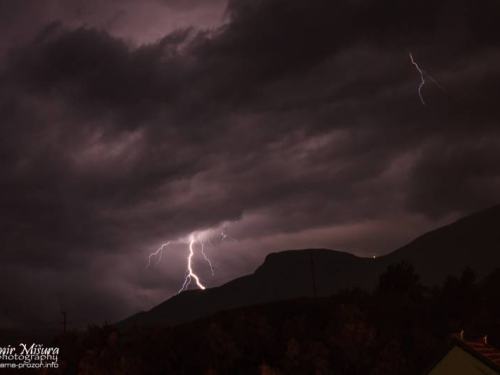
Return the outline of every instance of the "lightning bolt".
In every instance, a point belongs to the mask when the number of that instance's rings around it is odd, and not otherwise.
[[[154,256],[159,254],[159,256],[156,262],[155,263],[155,267],[161,260],[163,252],[163,249],[168,246],[169,246],[170,242],[169,242],[162,244],[160,248],[155,252],[151,253],[148,258],[148,264],[146,265],[146,269],[150,267],[151,263],[151,258]]]
[[[415,61],[411,52],[409,50],[409,54],[411,62],[415,67],[419,73],[421,78],[421,82],[418,89],[418,93],[421,101],[424,106],[425,106],[425,102],[423,98],[421,90],[425,84],[425,81],[424,72]]]
[[[428,74],[422,69],[419,66],[414,59],[412,54],[411,51],[408,51],[411,62],[415,67],[418,72],[419,72],[421,80],[420,84],[418,88],[418,93],[421,101],[424,106],[426,105],[422,94],[422,89],[426,82],[425,77],[428,77],[430,81],[431,81],[438,87],[443,91],[445,91],[443,87],[431,76]]]
[[[198,276],[193,272],[192,265],[192,258],[194,254],[194,250],[193,247],[195,242],[196,242],[193,236],[191,236],[191,238],[189,248],[190,252],[189,253],[187,266],[188,270],[188,273],[185,279],[184,283],[182,287],[179,291],[178,293],[180,293],[188,288],[192,280],[193,278],[200,289],[205,290],[206,288],[200,281]]]
[[[195,245],[199,244],[200,251],[204,259],[209,265],[213,277],[215,273],[213,265],[205,251],[205,242],[215,247],[212,243],[207,235],[211,231],[207,231],[203,232],[193,232],[189,237],[188,245],[189,252],[187,258],[187,267],[185,277],[182,286],[177,293],[180,293],[188,289],[192,282],[194,280],[198,288],[204,290],[206,288],[201,281],[199,276],[193,271],[193,258],[195,251]],[[146,269],[150,267],[154,256],[158,256],[155,266],[160,262],[162,257],[164,248],[170,245],[171,241],[163,244],[154,252],[149,255]],[[227,223],[223,224],[220,234],[221,236],[221,244],[225,239],[229,239],[233,241],[238,241],[227,234],[226,231]],[[184,243],[186,241],[182,239],[177,242]]]
[[[214,276],[215,275],[214,270],[212,264],[210,260],[207,256],[204,251],[204,243],[200,241],[201,248],[201,252],[204,258],[209,265],[211,270],[212,276]]]

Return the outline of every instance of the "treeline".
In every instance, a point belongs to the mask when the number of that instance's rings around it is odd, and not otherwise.
[[[383,375],[400,374],[419,374],[441,354],[449,344],[450,334],[464,329],[471,336],[488,335],[489,342],[494,345],[500,343],[500,268],[479,283],[472,269],[465,269],[459,277],[448,277],[441,287],[426,288],[410,264],[400,263],[389,267],[380,277],[375,290],[371,293],[356,289],[342,291],[328,298],[306,298],[243,308],[218,314],[195,322],[173,327],[138,326],[127,332],[119,332],[113,326],[91,327],[85,332],[64,334],[56,338],[54,344],[61,348],[60,369],[49,374],[78,374],[85,375],[118,374],[124,375],[175,374],[217,375],[228,374],[248,375],[307,374]]]

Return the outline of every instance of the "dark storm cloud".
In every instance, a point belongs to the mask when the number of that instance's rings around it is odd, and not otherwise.
[[[212,5],[215,4],[219,4],[224,6],[227,3],[223,0],[157,0],[161,3],[173,8],[187,9],[191,9],[202,6],[206,6],[208,4]]]
[[[250,271],[263,253],[296,244],[352,247],[340,249],[367,253],[374,247],[381,251],[416,234],[408,226],[423,230],[457,215],[497,203],[499,174],[496,164],[500,134],[497,126],[499,77],[498,26],[490,15],[499,10],[496,2],[487,2],[481,10],[473,3],[370,1],[233,1],[227,5],[225,24],[211,29],[192,27],[178,29],[141,46],[116,36],[115,26],[103,27],[92,14],[90,26],[80,27],[72,21],[47,19],[43,29],[28,42],[11,45],[2,62],[0,97],[1,137],[0,141],[2,250],[0,257],[10,279],[29,271],[31,275],[19,288],[24,296],[42,278],[47,283],[46,306],[42,319],[47,319],[59,306],[70,305],[85,319],[113,319],[161,300],[177,290],[175,280],[183,274],[182,254],[171,251],[171,276],[156,271],[142,272],[147,253],[164,241],[188,235],[192,231],[214,227],[225,221],[241,220],[233,229],[243,250],[223,253],[221,263],[235,266],[236,274]],[[444,86],[444,91],[428,80],[423,91],[427,106],[421,106],[417,91],[420,77],[407,56],[410,48],[420,65]],[[22,299],[3,293],[2,300],[16,301],[1,317],[4,322],[31,320]],[[167,8],[198,9],[198,1],[162,2]],[[94,293],[101,302],[84,309],[84,299]],[[79,299],[68,291],[67,284],[83,296]],[[389,236],[385,242],[376,237],[377,230]],[[94,278],[88,285],[80,280]]]
[[[479,136],[471,139],[454,140],[451,144],[449,139],[429,145],[419,163],[413,171],[411,177],[414,188],[409,202],[411,209],[433,215],[441,215],[453,208],[462,212],[469,212],[474,210],[478,207],[487,207],[491,202],[491,197],[495,197],[500,186],[500,168],[498,162],[500,158],[500,144],[498,138],[483,137]]]
[[[160,105],[172,102],[178,93],[182,80],[182,66],[176,57],[178,48],[189,34],[188,30],[172,33],[153,46],[145,46],[133,51],[122,41],[114,38],[104,31],[84,28],[68,31],[47,30],[44,36],[14,57],[11,65],[16,67],[7,73],[12,81],[28,86],[25,88],[44,94],[66,95],[74,102],[78,102],[83,116],[102,116],[108,113],[122,116],[128,119],[129,126],[136,126],[135,122],[157,112]]]

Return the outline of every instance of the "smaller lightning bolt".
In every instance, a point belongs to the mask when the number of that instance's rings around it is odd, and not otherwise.
[[[411,51],[408,51],[411,62],[415,67],[419,73],[420,74],[421,82],[418,89],[418,93],[421,101],[424,106],[425,106],[425,102],[423,98],[422,91],[422,89],[426,82],[425,77],[428,77],[430,81],[431,81],[438,87],[443,91],[445,91],[443,87],[431,76],[428,74],[422,69],[419,66],[414,59],[412,54]]]
[[[205,260],[206,260],[210,267],[212,275],[213,276],[215,275],[213,267],[211,262],[205,253],[204,248],[204,243],[200,241],[201,248],[201,252]]]
[[[422,90],[422,88],[425,84],[425,79],[424,75],[425,73],[419,66],[415,61],[411,52],[409,50],[409,54],[411,62],[415,67],[419,73],[421,78],[421,82],[418,89],[418,93],[421,101],[424,106],[425,106],[425,102],[423,98],[421,90]]]
[[[155,266],[161,261],[163,250],[165,247],[169,246],[170,242],[168,242],[163,244],[162,244],[160,248],[155,252],[151,253],[148,258],[148,264],[146,265],[146,269],[150,267],[151,263],[151,258],[156,255],[160,255],[155,263]]]

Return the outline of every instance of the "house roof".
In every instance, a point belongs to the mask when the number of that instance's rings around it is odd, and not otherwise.
[[[476,353],[488,360],[488,361],[493,363],[500,368],[500,351],[488,344],[485,337],[478,339],[471,340],[467,339],[461,339],[459,335],[458,337],[455,337],[456,340],[468,349],[472,350]]]
[[[463,332],[451,335],[451,340],[450,345],[444,354],[427,368],[422,374],[430,374],[442,360],[456,347],[460,348],[473,357],[480,361],[485,365],[495,371],[496,373],[500,374],[500,351],[487,343],[487,337],[470,339],[472,338],[465,338]]]

